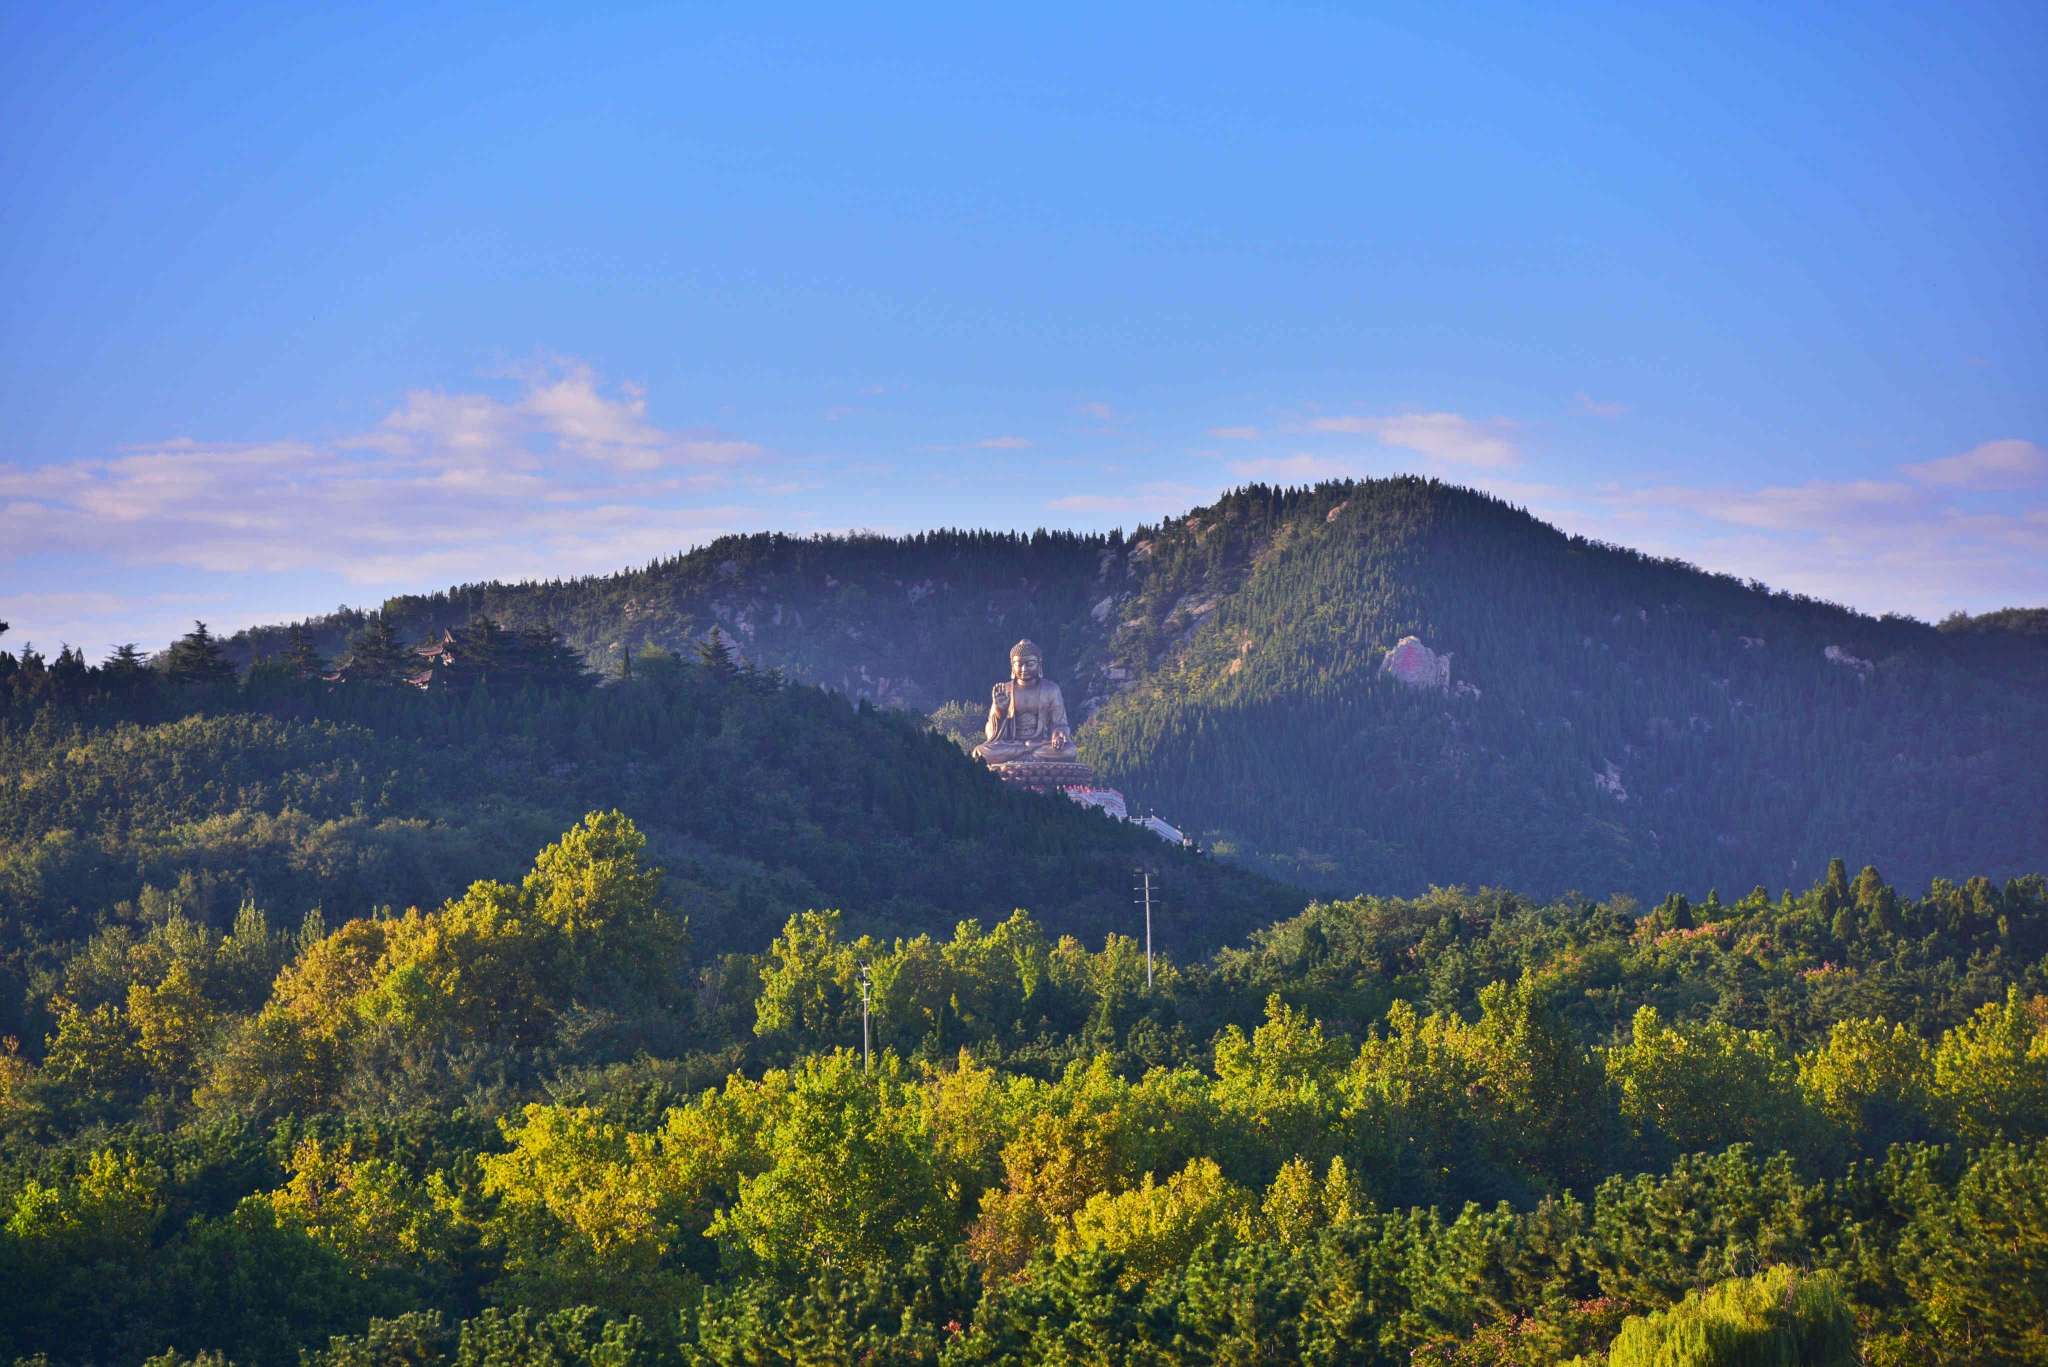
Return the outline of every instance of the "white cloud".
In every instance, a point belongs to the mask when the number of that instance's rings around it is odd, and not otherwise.
[[[296,441],[239,445],[173,440],[115,455],[25,469],[0,468],[0,565],[87,563],[200,571],[246,581],[249,575],[314,574],[371,591],[430,588],[452,580],[558,576],[611,570],[720,535],[752,517],[743,507],[698,505],[703,494],[732,482],[731,468],[762,453],[759,445],[714,432],[663,428],[649,420],[645,395],[629,386],[608,391],[589,368],[571,363],[532,378],[512,397],[415,390],[370,434],[331,444]],[[22,615],[36,622],[88,619],[81,602],[60,612],[47,605]]]
[[[1208,435],[1219,440],[1257,440],[1261,434],[1257,426],[1245,425],[1214,426],[1208,430]]]
[[[1099,401],[1083,403],[1076,410],[1078,414],[1104,424],[1112,423],[1120,419],[1120,415],[1110,403]]]
[[[1454,413],[1436,412],[1377,416],[1339,416],[1313,419],[1305,424],[1307,430],[1320,433],[1369,435],[1386,445],[1408,450],[1441,463],[1500,469],[1515,464],[1520,456],[1508,435],[1514,424],[1499,419],[1483,422]]]
[[[1030,448],[1033,444],[1031,440],[1022,436],[1004,435],[980,439],[972,444],[976,449],[999,450],[1018,450]]]
[[[762,454],[760,446],[699,430],[668,430],[648,421],[646,393],[637,385],[621,384],[609,395],[591,367],[569,360],[524,376],[524,392],[509,401],[486,394],[416,390],[373,431],[340,443],[344,448],[376,451],[395,456],[435,453],[445,457],[463,457],[499,468],[532,469],[540,455],[566,455],[626,470],[655,470],[675,465],[726,464]]]
[[[2048,450],[2028,440],[2005,439],[1986,442],[1959,454],[1903,467],[1906,474],[1927,484],[1969,489],[2006,490],[2023,488],[2048,481]]]

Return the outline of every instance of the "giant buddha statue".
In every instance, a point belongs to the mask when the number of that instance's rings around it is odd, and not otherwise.
[[[1043,653],[1029,640],[1021,640],[1010,650],[1011,681],[994,684],[984,742],[971,752],[1006,780],[1036,787],[1061,787],[1092,783],[1093,769],[1078,760],[1060,686],[1043,675]]]

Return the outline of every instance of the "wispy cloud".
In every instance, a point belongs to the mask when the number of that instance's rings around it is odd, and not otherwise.
[[[1208,428],[1208,435],[1214,439],[1244,441],[1257,440],[1260,436],[1259,428],[1250,425],[1228,425]]]
[[[1516,464],[1520,456],[1510,437],[1515,425],[1503,419],[1480,421],[1447,411],[1376,416],[1335,416],[1312,419],[1303,425],[1311,433],[1366,435],[1385,445],[1407,450],[1441,463],[1482,468],[1502,468]]]
[[[1797,485],[1776,485],[1748,489],[1677,486],[1659,486],[1608,493],[1606,503],[1618,509],[1661,507],[1682,509],[1706,519],[1763,530],[1778,531],[1820,530],[1838,519],[1883,520],[1917,516],[1924,504],[1924,496],[1903,482],[1865,480],[1861,481],[1815,481]]]
[[[71,563],[172,569],[222,577],[221,603],[245,593],[249,575],[310,574],[368,591],[429,587],[460,579],[548,577],[613,569],[709,539],[755,515],[727,501],[707,506],[703,498],[731,485],[735,468],[763,453],[759,445],[711,430],[664,428],[649,417],[646,395],[627,386],[608,390],[588,368],[571,363],[531,378],[513,395],[415,391],[369,433],[329,443],[293,440],[243,445],[172,439],[115,455],[23,469],[0,467],[0,565]],[[83,599],[64,610],[48,603],[21,615],[35,622],[89,620]],[[753,479],[752,496],[776,497],[776,485]]]
[[[1013,435],[1005,435],[984,438],[973,442],[975,449],[999,450],[1018,450],[1031,448],[1033,443],[1029,438]]]
[[[1906,474],[1924,483],[1965,489],[2014,490],[2048,482],[2048,449],[2030,441],[2010,438],[1983,443],[1965,452],[1903,467]]]
[[[1101,424],[1112,424],[1120,420],[1121,415],[1110,403],[1102,401],[1091,401],[1079,405],[1076,410],[1077,414]]]
[[[339,443],[346,449],[368,449],[391,455],[433,454],[490,458],[517,468],[530,467],[538,453],[571,456],[627,470],[656,470],[680,465],[729,464],[762,454],[760,446],[703,429],[665,429],[648,420],[646,392],[638,385],[620,384],[609,395],[591,367],[571,360],[525,376],[525,391],[510,401],[487,394],[416,390],[372,432]]]
[[[1584,391],[1580,391],[1574,395],[1572,411],[1578,415],[1605,418],[1616,418],[1626,415],[1630,410],[1628,405],[1621,402],[1596,399]]]
[[[1175,515],[1215,496],[1216,490],[1179,482],[1163,481],[1146,483],[1122,492],[1075,494],[1052,499],[1045,505],[1049,510],[1100,516],[1127,516],[1141,518],[1154,518]]]
[[[1874,611],[1901,611],[1932,618],[1958,606],[2025,605],[2048,602],[2048,508],[2019,502],[1989,511],[1963,506],[1951,494],[1985,486],[1966,482],[1986,475],[1981,464],[1939,461],[1901,467],[1923,481],[1872,479],[1740,487],[1658,485],[1640,489],[1606,488],[1581,500],[1586,517],[1578,528],[1655,553],[1675,555],[1704,566]],[[2013,466],[2009,455],[1988,462],[1991,477],[2010,478]],[[1930,465],[1942,467],[1933,481],[1920,474]],[[1977,456],[1981,446],[1953,460]]]
[[[1231,461],[1227,467],[1232,475],[1247,480],[1287,484],[1350,478],[1366,478],[1377,472],[1370,463],[1357,458],[1298,453],[1282,457],[1269,457]]]
[[[0,594],[0,620],[13,624],[0,647],[17,650],[33,647],[48,656],[66,644],[82,649],[90,660],[102,659],[118,643],[162,644],[187,630],[195,618],[206,616],[217,601],[204,594],[90,591],[53,591]],[[208,619],[219,625],[218,613]]]

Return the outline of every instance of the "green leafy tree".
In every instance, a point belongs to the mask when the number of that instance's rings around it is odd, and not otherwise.
[[[1609,1367],[1746,1367],[1750,1364],[1796,1363],[1806,1367],[1851,1367],[1858,1360],[1853,1312],[1837,1279],[1825,1272],[1805,1274],[1780,1266],[1750,1278],[1722,1282],[1660,1313],[1627,1320],[1606,1357]]]
[[[1055,1248],[1062,1255],[1097,1249],[1114,1255],[1124,1264],[1126,1277],[1134,1283],[1153,1277],[1163,1277],[1189,1261],[1198,1246],[1211,1239],[1243,1239],[1250,1236],[1255,1205],[1249,1193],[1229,1182],[1213,1159],[1199,1157],[1158,1185],[1148,1172],[1137,1187],[1120,1193],[1097,1193],[1076,1212],[1070,1230],[1062,1231]]]
[[[2009,989],[2004,1001],[1984,1004],[1971,1019],[1946,1034],[1933,1051],[1933,1088],[1937,1101],[1947,1108],[1958,1131],[1972,1139],[2001,1134],[2014,1138],[2048,1135],[2048,999],[2025,999],[2016,986]]]
[[[1681,1150],[1707,1149],[1743,1139],[1772,1145],[1800,1142],[1806,1127],[1804,1104],[1797,1085],[1797,1066],[1773,1033],[1738,1029],[1717,1021],[1683,1029],[1665,1025],[1655,1007],[1644,1006],[1634,1016],[1629,1041],[1606,1052],[1606,1071],[1619,1093],[1621,1114],[1639,1130],[1660,1133]]]
[[[1933,1073],[1931,1053],[1925,1041],[1902,1025],[1889,1025],[1882,1020],[1856,1019],[1835,1022],[1824,1045],[1798,1058],[1799,1085],[1809,1104],[1828,1120],[1859,1136],[1866,1136],[1870,1147],[1877,1148],[1924,1133],[1931,1117]]]
[[[301,1229],[315,1241],[333,1249],[350,1269],[366,1279],[420,1279],[426,1283],[415,1291],[431,1292],[431,1278],[448,1274],[458,1255],[459,1238],[445,1185],[417,1182],[392,1160],[356,1154],[352,1145],[301,1139],[287,1163],[288,1182],[267,1196],[280,1221]]]
[[[779,1274],[797,1274],[807,1267],[867,1268],[885,1263],[939,1235],[943,1195],[935,1181],[933,1151],[919,1096],[891,1055],[870,1075],[852,1051],[842,1050],[808,1059],[793,1072],[790,1095],[771,1119],[765,1137],[766,1169],[740,1180],[738,1201],[715,1218],[710,1233],[759,1266]]]

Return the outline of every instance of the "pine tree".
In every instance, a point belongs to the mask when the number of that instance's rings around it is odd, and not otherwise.
[[[379,612],[370,618],[365,627],[351,641],[349,654],[344,664],[345,676],[352,682],[394,685],[404,682],[413,671],[414,659],[400,642],[387,616]]]
[[[716,679],[724,681],[734,678],[739,671],[731,649],[725,640],[719,627],[714,625],[709,635],[698,643],[696,650],[700,664]]]
[[[236,676],[234,666],[227,659],[217,638],[213,636],[203,621],[195,621],[195,628],[171,646],[165,653],[162,663],[164,675],[173,682],[204,685],[232,682]]]
[[[303,680],[325,676],[329,667],[328,662],[322,657],[309,632],[300,624],[295,624],[290,629],[287,647],[282,661],[295,678]]]
[[[76,701],[83,693],[91,673],[80,650],[63,645],[51,668],[51,683],[57,698]]]
[[[519,631],[512,642],[520,673],[535,686],[552,689],[584,687],[591,682],[591,677],[580,654],[567,644],[559,632],[552,627],[540,626]]]
[[[450,673],[455,680],[465,684],[474,684],[520,668],[522,661],[519,641],[488,615],[479,615],[453,633],[453,665]]]
[[[134,643],[123,643],[115,647],[113,652],[101,666],[99,673],[104,686],[117,693],[125,693],[146,687],[151,677],[145,658]]]

